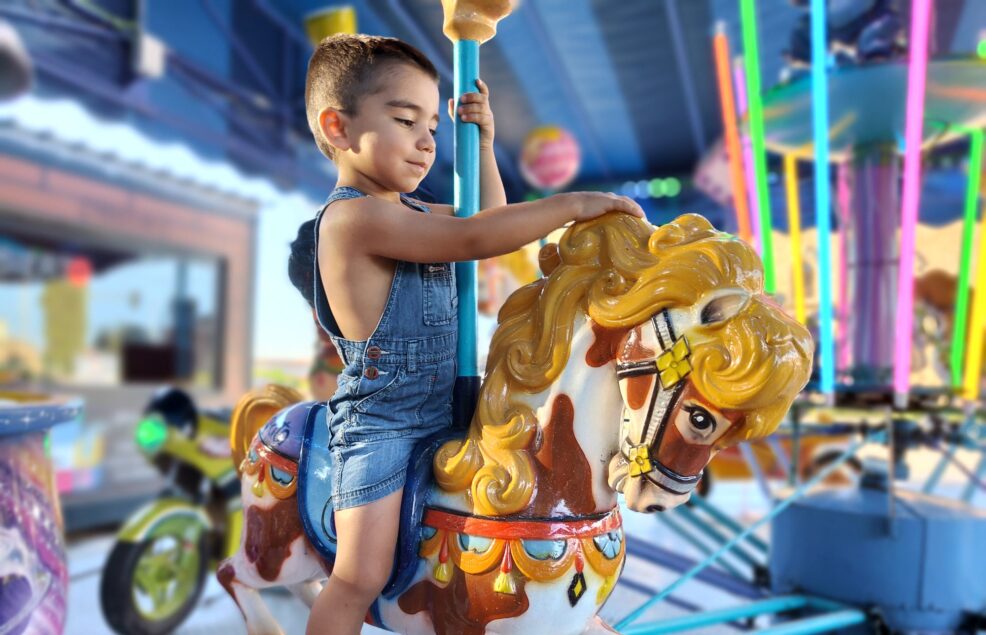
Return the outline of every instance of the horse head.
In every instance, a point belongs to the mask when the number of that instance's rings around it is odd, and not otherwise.
[[[644,321],[632,325],[615,349],[615,368],[625,406],[619,433],[619,449],[609,463],[609,484],[624,495],[629,508],[640,512],[664,511],[687,501],[712,457],[724,447],[772,433],[808,379],[813,346],[810,333],[765,296],[760,260],[749,245],[715,229],[700,216],[688,215],[655,230],[648,239],[648,250],[656,259],[623,295],[598,316],[607,325],[619,320],[621,312],[637,316],[647,304],[655,308]]]

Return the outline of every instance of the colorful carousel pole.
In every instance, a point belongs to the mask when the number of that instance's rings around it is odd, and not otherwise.
[[[759,254],[763,253],[760,209],[757,188],[756,170],[753,158],[752,146],[749,133],[742,129],[740,141],[742,152],[743,171],[745,182],[745,189],[748,195],[749,213],[753,246]],[[740,120],[747,116],[746,73],[742,56],[738,56],[733,62],[733,69],[736,92],[736,116]]]
[[[811,25],[812,63],[811,67],[814,152],[814,169],[816,224],[818,240],[819,336],[821,391],[829,400],[834,400],[835,382],[835,358],[833,330],[831,255],[831,197],[829,151],[829,122],[827,64],[828,52],[826,26],[826,2],[822,0],[812,0],[811,11]]]
[[[510,13],[512,6],[508,0],[442,0],[444,15],[443,33],[454,43],[454,80],[455,112],[462,94],[476,91],[476,81],[479,77],[479,46],[495,36],[497,22]],[[458,427],[467,427],[471,421],[478,395],[480,383],[478,370],[477,333],[477,267],[474,261],[456,263],[459,332],[457,354],[458,372],[453,395],[453,424]],[[479,125],[463,122],[456,116],[454,126],[454,204],[457,216],[470,217],[479,211]]]
[[[953,387],[957,391],[961,390],[963,383],[963,365],[967,332],[969,299],[971,284],[970,275],[973,261],[972,248],[978,211],[979,189],[983,160],[984,132],[980,129],[972,129],[970,133],[969,173],[964,214],[962,245],[959,276],[950,360]],[[980,260],[984,257],[980,250]]]
[[[800,217],[800,203],[798,178],[797,157],[787,154],[784,158],[785,185],[787,197],[788,225],[789,225],[792,272],[792,286],[796,320],[805,325],[807,318],[805,302],[804,271],[802,253]]]
[[[746,78],[749,121],[759,207],[763,260],[766,292],[772,295],[775,291],[774,256],[772,246],[772,223],[770,197],[767,179],[767,161],[764,126],[756,16],[754,0],[740,0],[743,45],[746,64]]]
[[[963,391],[963,397],[972,404],[978,401],[980,393],[980,382],[983,357],[982,352],[984,340],[984,328],[986,328],[986,225],[980,222],[980,231],[977,268],[975,288],[976,292],[972,311],[968,345],[965,360],[965,377]]]
[[[751,238],[749,201],[744,180],[743,157],[737,121],[737,107],[731,79],[729,46],[724,24],[720,22],[716,24],[716,31],[713,42],[716,73],[718,81],[721,113],[724,127],[724,133],[733,189],[733,198],[739,237],[749,243]]]
[[[901,210],[900,262],[898,272],[898,307],[895,334],[895,347],[893,381],[895,406],[902,408],[906,406],[910,385],[914,293],[913,284],[913,274],[916,226],[920,200],[921,180],[921,153],[928,53],[928,43],[931,7],[931,0],[914,0],[912,4],[906,116],[903,191]]]

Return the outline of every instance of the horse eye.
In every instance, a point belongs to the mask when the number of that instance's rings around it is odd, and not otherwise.
[[[710,428],[714,430],[716,425],[714,417],[709,412],[703,408],[697,406],[690,409],[690,422],[693,427],[698,430],[704,431]]]

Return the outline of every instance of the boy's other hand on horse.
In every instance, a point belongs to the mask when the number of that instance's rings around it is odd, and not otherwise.
[[[636,202],[628,197],[605,192],[575,192],[557,195],[565,197],[571,197],[576,211],[573,220],[578,221],[590,220],[606,213],[615,211],[629,214],[641,218],[646,218],[643,210]]]
[[[489,100],[489,87],[480,79],[476,79],[476,85],[480,92],[464,93],[459,99],[458,114],[462,121],[470,123],[476,123],[480,129],[480,137],[479,144],[480,150],[492,149],[495,132],[494,119]],[[453,108],[455,103],[454,99],[449,99],[448,104],[450,117],[454,120]]]

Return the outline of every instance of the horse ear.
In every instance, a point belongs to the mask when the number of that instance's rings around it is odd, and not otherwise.
[[[749,301],[749,294],[741,291],[731,291],[711,298],[702,308],[700,315],[700,321],[702,325],[707,325],[729,320],[739,313],[746,306]]]
[[[561,259],[558,243],[549,243],[540,249],[538,256],[539,266],[544,276],[550,275],[557,266],[561,264]]]

